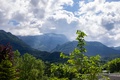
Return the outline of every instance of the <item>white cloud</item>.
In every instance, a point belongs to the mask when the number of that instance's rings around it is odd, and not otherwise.
[[[12,32],[13,34],[20,35],[38,35],[44,33],[52,32],[65,34],[67,36],[71,39],[75,39],[75,33],[77,29],[79,29],[85,31],[88,36],[86,39],[89,40],[95,40],[100,41],[103,43],[104,43],[109,46],[116,46],[120,45],[120,44],[118,44],[120,37],[120,1],[118,0],[80,0],[79,3],[79,9],[75,9],[75,13],[71,11],[64,10],[64,6],[62,5],[74,7],[74,1],[75,1],[79,2],[76,0],[0,0],[0,29],[1,29]],[[16,26],[15,24],[16,22]]]
[[[44,27],[40,28],[41,32],[45,33],[49,33],[53,32],[51,33],[65,34],[68,38],[73,40],[74,37],[75,39],[74,35],[75,37],[75,33],[76,31],[78,26],[78,22],[76,21],[74,21],[70,23],[68,23],[66,19],[57,19],[50,17],[52,18],[50,18],[46,21],[47,22],[42,25]],[[54,29],[53,30],[53,28],[54,28]]]
[[[120,5],[120,2],[105,2],[105,0],[96,0],[92,2],[90,2],[86,4],[84,1],[80,2],[80,8],[78,12],[76,13],[79,17],[79,24],[80,22],[79,26],[81,26],[78,28],[84,31],[88,34],[87,40],[94,40],[92,41],[96,40],[101,42],[109,46],[113,46],[114,43],[114,47],[116,45],[120,45],[118,42],[120,34],[119,29],[120,31],[120,7],[119,9]],[[113,33],[114,35],[110,34]],[[108,41],[104,40],[107,39]],[[115,32],[118,31],[118,33]]]

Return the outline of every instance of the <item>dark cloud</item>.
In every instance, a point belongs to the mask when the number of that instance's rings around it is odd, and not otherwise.
[[[40,0],[31,0],[30,2],[33,6],[37,6],[38,5]]]
[[[104,18],[103,16],[101,21],[103,22],[101,22],[102,26],[108,30],[110,30],[114,29],[115,26],[114,26],[117,22],[118,24],[117,18],[114,17],[116,17],[116,13],[114,12],[108,12],[105,16]]]
[[[104,28],[108,30],[112,30],[114,27],[114,23],[112,22],[107,21],[103,20],[102,19],[102,24]]]
[[[26,17],[25,18],[25,14],[18,12],[17,12],[12,15],[12,19],[18,21],[16,22],[21,22],[25,21]]]
[[[33,6],[30,5],[29,10],[30,13],[33,13],[34,17],[39,19],[43,19],[45,16],[45,9],[47,5],[47,4],[46,0],[31,0],[30,2]]]
[[[43,19],[45,16],[45,10],[44,9],[36,8],[32,10],[35,18]]]
[[[35,7],[39,6],[39,2],[40,4],[41,5],[46,5],[48,1],[49,0],[31,0],[30,3]]]
[[[0,11],[0,24],[4,24],[2,23],[6,22],[6,16],[4,12]]]

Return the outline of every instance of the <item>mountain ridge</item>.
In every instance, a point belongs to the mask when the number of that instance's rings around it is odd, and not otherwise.
[[[22,55],[25,53],[29,53],[38,58],[40,58],[45,61],[52,61],[50,62],[54,61],[52,62],[63,60],[60,57],[60,52],[63,52],[67,54],[74,50],[74,49],[77,45],[78,42],[76,41],[71,41],[73,42],[70,41],[63,44],[57,45],[53,50],[52,48],[51,52],[42,51],[35,49],[32,48],[16,36],[10,33],[11,32],[6,32],[2,30],[0,30],[0,44],[6,45],[6,44],[10,42],[10,44],[13,48],[15,50],[19,50]],[[87,49],[87,53],[84,53],[89,56],[93,56],[98,54],[103,57],[109,57],[107,58],[111,57],[113,58],[114,57],[120,57],[120,50],[116,50],[112,48],[108,47],[105,45],[99,42],[95,42],[96,41],[92,42],[86,42],[86,44],[85,48]],[[30,42],[30,39],[28,39],[29,41],[27,42]],[[34,36],[33,37],[34,39]],[[49,38],[48,39],[49,41]]]
[[[56,62],[62,61],[62,59],[60,57],[60,52],[56,52],[50,53],[51,52],[42,51],[35,49],[32,48],[20,39],[16,36],[12,34],[9,32],[5,32],[4,30],[0,30],[0,45],[5,45],[10,44],[8,45],[12,46],[13,51],[14,51],[18,50],[22,56],[23,55],[26,53],[28,53],[32,55],[37,58],[44,60],[42,61]]]
[[[116,54],[114,55],[119,54],[120,54],[120,50],[116,50],[112,48],[108,47],[105,45],[99,42],[94,41],[90,42],[86,41],[86,43],[85,47],[87,51],[85,54],[89,56],[94,56],[98,54],[103,57],[107,57]],[[79,42],[76,41],[70,41],[72,42],[68,42],[62,45],[59,45],[50,52],[56,52],[57,51],[62,52],[66,54],[70,54],[74,49],[75,48],[77,47],[77,43]]]
[[[49,33],[45,33],[47,34],[32,36],[17,36],[21,39],[27,44],[33,48],[36,49],[43,51],[48,51],[49,52],[53,49],[58,45],[64,44],[64,43],[69,41],[65,35],[61,34]]]

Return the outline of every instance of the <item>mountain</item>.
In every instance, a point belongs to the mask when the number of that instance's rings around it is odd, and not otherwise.
[[[11,32],[6,32],[2,30],[0,30],[0,44],[1,44],[5,45],[9,43],[13,48],[13,50],[19,50],[19,52],[23,55],[25,53],[29,53],[36,57],[37,58],[39,58],[45,61],[54,62],[59,62],[64,60],[60,58],[60,52],[64,52],[64,53],[68,54],[73,51],[75,47],[76,47],[78,42],[77,41],[67,42],[63,44],[58,45],[52,50],[51,51],[51,52],[42,51],[35,49],[32,48],[23,41],[16,36],[10,33]],[[86,42],[86,46],[84,47],[88,50],[87,51],[86,55],[91,56],[99,54],[100,55],[103,57],[107,57],[108,58],[112,56],[112,58],[115,57],[120,57],[120,53],[119,55],[120,51],[118,50],[116,50],[112,48],[108,47],[103,44],[99,42]],[[28,44],[29,42],[33,43],[30,41],[35,40],[34,37],[36,36],[31,36],[33,37],[28,39]],[[45,41],[45,36],[44,39]]]
[[[116,47],[110,47],[116,50],[120,50],[120,46]]]
[[[32,48],[30,47],[17,37],[13,35],[9,32],[6,32],[2,30],[0,30],[0,44],[5,45],[10,44],[13,48],[13,50],[19,50],[22,54],[28,52],[30,50],[32,50]]]
[[[4,30],[0,30],[0,45],[5,45],[10,44],[11,45],[13,50],[16,51],[14,50],[18,50],[21,54],[22,56],[24,53],[28,53],[31,54],[37,58],[39,58],[45,61],[54,62],[62,61],[62,59],[60,57],[60,52],[55,52],[51,53],[44,51],[40,51],[32,48],[20,39],[16,36],[12,34],[9,32],[5,32]]]
[[[65,44],[63,43],[68,42],[68,40],[65,35],[61,34],[50,33],[46,33],[46,34],[34,36],[18,36],[19,38],[23,40],[26,44],[30,45],[32,48],[37,49],[43,51],[48,51],[48,52],[52,50],[53,49],[58,45]]]
[[[86,46],[85,47],[87,51],[85,54],[89,56],[93,56],[98,54],[103,57],[107,57],[112,56],[120,55],[120,53],[119,55],[120,51],[118,50],[116,50],[112,48],[108,47],[103,44],[99,42],[87,42],[86,40]],[[63,52],[67,54],[71,53],[74,49],[75,48],[77,47],[77,43],[79,42],[76,41],[71,41],[73,42],[68,42],[62,45],[59,45],[50,52],[57,52],[55,51],[62,52]]]

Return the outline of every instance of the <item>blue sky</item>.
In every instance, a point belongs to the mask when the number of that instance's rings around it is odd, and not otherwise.
[[[24,36],[29,35],[40,35],[46,33],[54,33],[63,34],[67,36],[70,40],[74,40],[76,36],[76,30],[81,30],[85,32],[88,36],[85,39],[88,41],[98,41],[103,43],[107,45],[108,46],[120,46],[120,0],[0,0],[0,29],[10,32],[16,35],[20,35]]]

